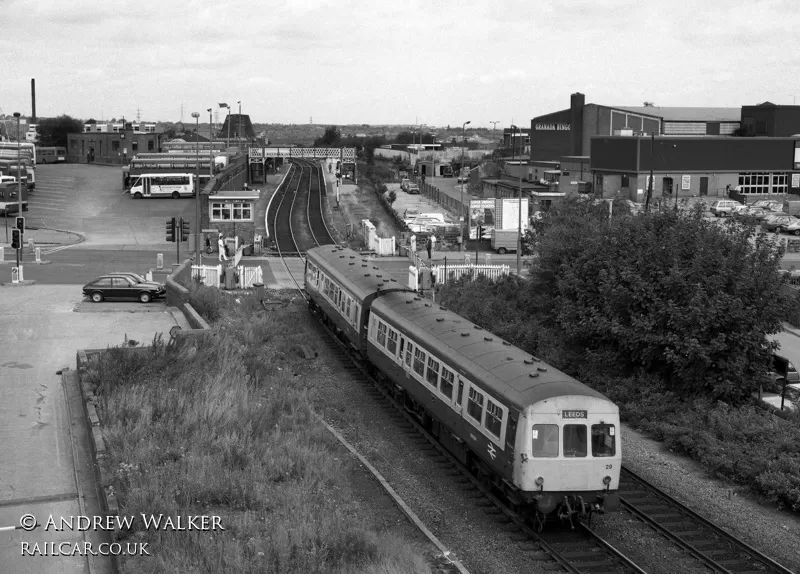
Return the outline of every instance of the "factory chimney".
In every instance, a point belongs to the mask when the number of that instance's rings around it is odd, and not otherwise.
[[[32,109],[32,118],[31,123],[36,123],[36,104],[35,83],[35,79],[31,79],[31,87]]]

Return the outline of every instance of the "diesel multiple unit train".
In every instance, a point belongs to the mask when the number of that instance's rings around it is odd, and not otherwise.
[[[619,407],[599,393],[456,314],[404,287],[380,268],[352,250],[331,244],[308,250],[305,269],[305,287],[312,307],[351,349],[441,444],[483,481],[502,493],[512,506],[534,517],[540,528],[548,517],[568,518],[590,516],[593,511],[611,511],[619,509],[618,488],[621,464]]]

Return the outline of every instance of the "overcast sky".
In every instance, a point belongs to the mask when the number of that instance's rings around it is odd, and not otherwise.
[[[193,110],[208,122],[207,108],[226,102],[261,123],[386,124],[457,126],[470,119],[473,126],[528,124],[532,117],[568,108],[570,93],[581,91],[590,103],[637,106],[648,100],[659,106],[737,107],[767,101],[791,105],[800,94],[800,11],[796,0],[396,0],[177,1],[173,0],[0,0],[1,44],[4,65],[0,86],[0,112],[31,114],[30,80],[35,77],[38,117],[66,114],[83,119],[135,118],[139,108],[144,121],[180,121],[190,122]]]

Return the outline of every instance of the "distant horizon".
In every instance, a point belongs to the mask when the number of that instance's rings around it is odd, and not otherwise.
[[[234,0],[221,4],[200,0],[178,3],[132,0],[101,2],[94,0],[2,0],[0,10],[4,30],[0,44],[9,58],[0,93],[0,112],[31,114],[31,79],[35,79],[37,117],[53,117],[63,113],[76,118],[182,118],[189,124],[192,111],[207,119],[210,107],[219,125],[228,111],[248,114],[255,123],[271,125],[362,125],[461,127],[468,120],[474,129],[526,124],[533,118],[569,108],[570,94],[581,92],[589,103],[637,107],[648,101],[663,107],[735,108],[769,101],[779,105],[794,105],[800,95],[800,52],[789,47],[797,44],[794,30],[800,29],[800,12],[791,0],[654,0],[644,3],[627,0],[507,0],[499,4],[488,0],[390,3],[320,0],[258,3]]]

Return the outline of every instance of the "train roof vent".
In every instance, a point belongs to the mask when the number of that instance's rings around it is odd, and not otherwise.
[[[345,258],[347,256],[343,255],[338,256],[341,258]]]
[[[373,269],[378,270],[379,270],[379,267],[377,266],[373,266]]]
[[[354,262],[349,262],[349,265],[352,265],[350,266],[354,265]]]
[[[511,343],[510,343],[506,341],[502,341],[502,344],[506,346],[511,346]]]
[[[366,277],[370,277],[370,274],[368,273],[364,275]]]
[[[444,321],[444,318],[440,317],[437,317],[436,320],[437,322],[441,322]]]
[[[547,367],[540,366],[536,368],[538,369],[536,370],[540,371],[545,372],[547,371]]]
[[[491,341],[493,340],[492,337],[484,337],[484,340],[487,341]]]
[[[535,372],[531,372],[530,374],[529,372],[529,377],[534,378],[538,377],[539,375],[539,373]]]
[[[507,356],[506,359],[508,361],[513,361],[514,359],[513,357]]]
[[[482,330],[482,328],[480,326],[476,325],[474,325],[474,328],[477,330]]]
[[[431,304],[427,303],[423,304],[427,307],[431,307]]]
[[[461,335],[462,337],[466,337],[469,336],[469,332],[462,332]]]
[[[410,304],[414,301],[412,300],[408,300],[407,299],[406,304]]]
[[[444,306],[440,306],[440,310],[447,311],[447,310]]]
[[[419,297],[414,297],[413,301],[414,300],[415,301],[419,301],[422,299]]]
[[[532,360],[538,362],[542,360],[540,359],[539,358],[535,356],[531,356]]]
[[[389,281],[394,282],[396,282],[396,279],[392,278],[390,278]]]
[[[531,365],[535,362],[531,359],[525,359],[524,362],[526,364]]]
[[[350,259],[355,259],[355,256],[354,255],[350,255]]]
[[[382,274],[376,274],[376,277],[381,278],[382,278]]]
[[[362,267],[367,267],[367,265],[363,264],[362,263]]]

